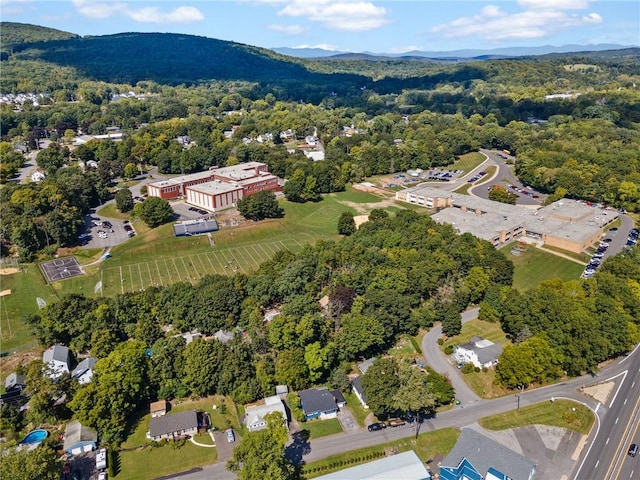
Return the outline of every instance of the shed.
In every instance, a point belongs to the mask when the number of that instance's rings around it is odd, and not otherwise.
[[[153,418],[165,415],[169,411],[170,405],[165,399],[150,403],[150,409],[151,417]]]
[[[93,374],[93,369],[96,363],[97,363],[97,359],[93,357],[88,357],[80,362],[72,372],[72,378],[77,379],[80,384],[84,384],[88,383],[92,380]]]
[[[20,391],[24,389],[26,385],[26,375],[20,375],[15,372],[9,374],[5,380],[5,388],[6,392],[15,391]]]
[[[347,403],[345,398],[340,390],[334,390],[330,392],[333,396],[337,405],[339,408],[343,408]]]
[[[83,426],[78,420],[73,420],[66,425],[64,437],[64,449],[67,454],[72,456],[87,452],[93,451],[96,447],[97,437],[97,432],[89,427]]]

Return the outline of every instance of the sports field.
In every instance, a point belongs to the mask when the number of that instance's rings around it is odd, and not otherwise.
[[[209,251],[165,258],[161,258],[115,267],[103,268],[100,272],[101,289],[94,293],[109,296],[130,291],[137,291],[152,286],[162,286],[184,281],[195,284],[203,277],[208,274],[218,274],[225,275],[239,273],[244,273],[248,274],[257,269],[260,264],[269,259],[279,250],[287,250],[295,252],[301,250],[304,244],[293,238],[257,243],[250,243],[235,247],[217,248],[212,246]]]

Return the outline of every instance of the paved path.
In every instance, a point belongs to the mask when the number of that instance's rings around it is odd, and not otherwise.
[[[437,341],[442,335],[442,329],[440,323],[431,329],[423,338],[422,345],[422,350],[427,364],[436,371],[448,377],[451,381],[456,393],[456,398],[461,401],[463,405],[472,402],[480,401],[480,397],[474,393],[472,389],[467,385],[461,377],[461,373],[459,369],[451,363],[438,346]],[[477,317],[479,311],[478,307],[462,313],[462,322],[464,323]]]

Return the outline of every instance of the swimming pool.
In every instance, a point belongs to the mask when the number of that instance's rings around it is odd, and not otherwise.
[[[26,435],[20,443],[23,444],[34,444],[42,442],[48,435],[47,431],[43,429],[39,429],[33,431]]]

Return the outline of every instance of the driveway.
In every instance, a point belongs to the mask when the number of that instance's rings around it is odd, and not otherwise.
[[[224,463],[232,458],[233,448],[240,442],[241,438],[238,434],[234,428],[235,442],[229,442],[226,435],[225,431],[214,431],[213,433],[218,454],[218,462]]]
[[[427,364],[432,367],[435,371],[448,377],[451,381],[456,393],[456,397],[463,405],[474,402],[479,401],[480,397],[474,393],[472,389],[462,379],[460,370],[450,362],[448,358],[443,354],[436,341],[442,336],[442,329],[440,323],[432,328],[423,338],[422,345],[422,349]],[[475,308],[462,313],[462,323],[477,318],[479,309]]]

